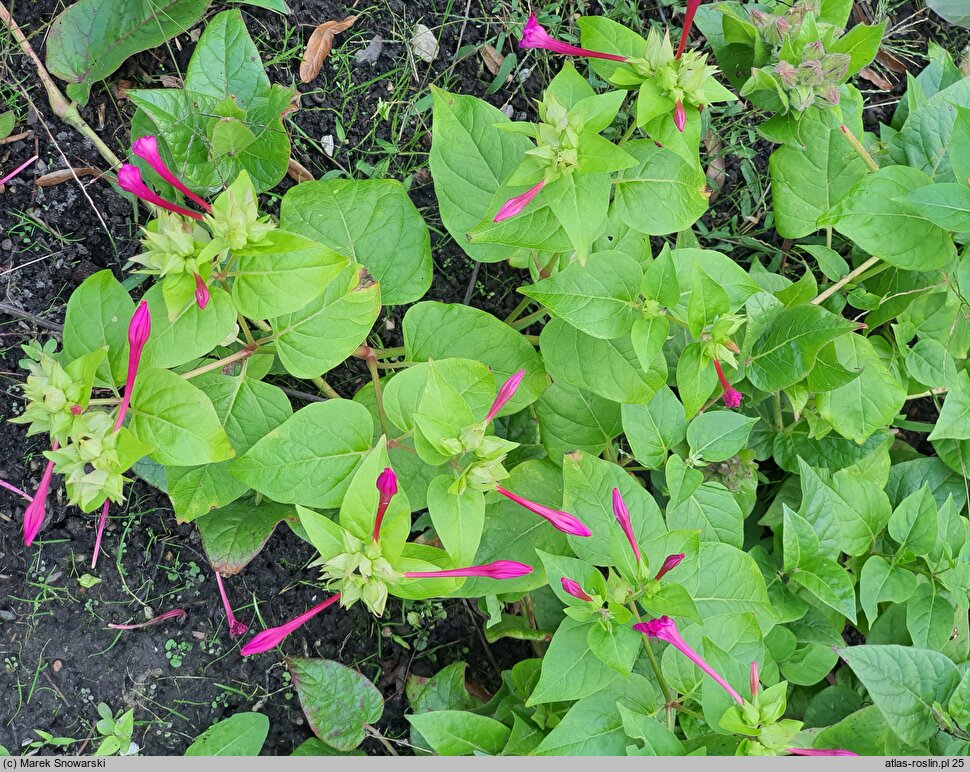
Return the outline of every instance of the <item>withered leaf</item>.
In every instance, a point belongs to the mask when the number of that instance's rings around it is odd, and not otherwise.
[[[298,183],[314,180],[313,174],[297,160],[291,156],[288,165],[287,173],[292,179]]]
[[[335,35],[352,27],[358,16],[349,16],[341,21],[329,20],[319,25],[310,36],[300,67],[300,78],[303,83],[308,83],[317,77],[324,61],[330,53]]]
[[[72,169],[62,169],[51,172],[40,177],[35,180],[35,184],[39,187],[48,187],[58,185],[73,180],[75,176],[79,178],[87,176],[94,177],[102,175],[102,171],[93,167],[86,166]]]
[[[493,46],[486,44],[481,47],[480,52],[481,57],[486,67],[493,76],[497,76],[501,68],[504,58]]]

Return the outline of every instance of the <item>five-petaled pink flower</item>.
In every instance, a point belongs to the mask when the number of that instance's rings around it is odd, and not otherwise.
[[[120,167],[117,173],[118,186],[123,190],[132,194],[146,202],[172,212],[199,220],[204,219],[202,214],[185,208],[177,204],[167,201],[150,189],[143,181],[140,170],[135,165],[125,164]]]
[[[788,748],[787,752],[792,755],[809,756],[858,756],[859,754],[843,749],[817,749],[795,748]]]
[[[531,501],[511,492],[500,486],[496,486],[495,490],[500,494],[548,521],[558,530],[570,535],[587,537],[592,534],[591,530],[581,521],[572,514],[562,511],[553,509]]]
[[[519,48],[532,49],[544,49],[560,54],[603,59],[620,62],[628,61],[625,56],[595,51],[572,45],[555,39],[539,24],[535,14],[531,14],[523,30],[522,38],[519,43]]]
[[[248,626],[244,623],[237,620],[228,598],[220,572],[216,569],[215,574],[216,580],[222,601],[224,606],[228,621],[230,634],[235,637],[241,636],[247,632]]]
[[[675,58],[680,58],[684,51],[689,34],[693,24],[694,18],[702,0],[688,0],[685,15],[682,33],[680,41]]]
[[[487,564],[446,570],[411,572],[404,572],[404,576],[411,579],[426,578],[475,577],[481,577],[497,579],[509,579],[527,575],[533,571],[533,567],[516,561],[506,560],[498,560]]]
[[[673,620],[667,616],[663,616],[645,623],[639,623],[632,626],[637,630],[645,634],[650,638],[657,638],[673,646],[725,689],[740,706],[744,701],[728,682],[708,665],[682,638]]]
[[[341,594],[337,593],[321,603],[280,626],[268,629],[259,633],[245,645],[242,648],[240,652],[243,657],[265,652],[279,645],[286,637],[315,616],[339,600]]]
[[[720,383],[722,388],[722,398],[726,407],[731,408],[737,408],[741,405],[742,399],[741,393],[735,390],[725,375],[718,359],[714,358],[713,363]]]
[[[46,501],[49,493],[54,466],[54,462],[49,460],[42,475],[40,484],[24,513],[23,529],[24,543],[29,548],[43,525],[46,513]],[[52,447],[52,451],[58,450],[60,444],[55,440]]]
[[[511,218],[520,214],[542,189],[545,184],[545,180],[538,183],[524,193],[509,199],[500,209],[493,219],[495,223]]]
[[[209,203],[182,183],[163,161],[159,152],[156,138],[149,135],[138,139],[133,143],[132,148],[133,153],[147,162],[150,167],[164,180],[177,189],[208,213],[212,210]]]
[[[632,549],[638,563],[641,561],[641,552],[634,533],[630,514],[619,490],[615,487],[612,492],[612,502],[614,514],[624,533]]]
[[[593,601],[592,597],[583,590],[579,583],[567,577],[562,577],[560,581],[563,590],[568,594],[582,601]]]
[[[490,408],[485,420],[485,423],[491,422],[513,396],[521,383],[525,375],[525,369],[520,369],[508,379],[506,381],[499,390],[497,395]]]
[[[376,486],[379,492],[379,501],[372,536],[374,541],[378,540],[383,519],[390,502],[393,497],[398,491],[397,476],[390,467],[386,467],[379,475],[376,482]]]
[[[659,580],[668,572],[680,564],[685,557],[684,553],[679,553],[677,554],[673,554],[666,557],[661,567],[653,579]]]

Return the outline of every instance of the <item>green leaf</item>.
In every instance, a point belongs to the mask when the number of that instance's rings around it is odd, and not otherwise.
[[[145,347],[142,362],[145,367],[172,368],[186,363],[210,353],[235,330],[237,315],[230,295],[219,287],[210,288],[210,300],[205,309],[200,309],[194,301],[184,307],[173,319],[169,319],[166,303],[162,295],[162,285],[158,282],[142,298],[148,303],[152,321],[151,335]]]
[[[82,0],[67,8],[51,24],[47,39],[46,66],[49,72],[67,83],[67,96],[83,106],[88,102],[91,85],[108,77],[133,54],[153,48],[193,27],[203,17],[210,0],[164,0],[160,3],[147,0],[111,0],[107,3],[97,0]]]
[[[855,593],[852,580],[846,570],[835,561],[819,555],[802,556],[796,569],[792,572],[791,579],[806,589],[823,603],[836,610],[855,624],[856,620],[856,608]]]
[[[826,277],[832,281],[837,281],[850,272],[850,267],[843,257],[833,249],[820,245],[800,245],[800,248],[807,252],[815,258],[819,268]]]
[[[671,150],[658,148],[651,140],[629,142],[624,148],[638,161],[636,166],[620,171],[615,182],[614,205],[621,220],[634,229],[652,235],[664,235],[688,229],[706,211],[708,204],[706,180],[702,171]]]
[[[569,238],[579,260],[585,260],[593,243],[605,231],[613,179],[609,173],[583,173],[583,148],[580,144],[580,164],[576,173],[563,176],[545,189],[545,200]],[[594,144],[602,143],[605,147],[624,156],[624,152],[603,138],[593,134]],[[593,159],[586,157],[588,166]],[[610,168],[601,171],[614,171]],[[581,135],[581,142],[586,135]],[[613,164],[606,163],[607,168]]]
[[[699,412],[714,392],[718,385],[718,380],[716,372],[709,358],[703,354],[703,346],[699,343],[691,343],[684,350],[677,363],[676,381],[679,397],[683,404],[687,417],[691,418]]]
[[[716,281],[699,265],[695,264],[692,277],[691,291],[687,314],[690,334],[695,338],[699,338],[705,327],[713,323],[717,317],[724,315],[730,310],[730,299],[725,289]]]
[[[725,614],[731,615],[754,614],[763,633],[769,631],[774,623],[775,614],[768,597],[763,575],[752,557],[731,545],[718,542],[701,542],[695,572],[691,577],[676,577],[690,594],[702,619]],[[683,563],[677,570],[684,568]]]
[[[870,623],[874,622],[878,615],[877,603],[883,602],[904,603],[913,595],[917,586],[917,576],[906,569],[892,564],[880,555],[871,555],[863,566],[860,575],[860,603]]]
[[[416,302],[430,287],[432,276],[432,258],[428,228],[401,184],[393,180],[356,180],[334,179],[308,182],[292,187],[283,198],[280,210],[280,227],[319,242],[363,265],[380,285],[381,299],[387,306]]]
[[[629,333],[636,317],[636,303],[643,274],[638,262],[632,258],[616,253],[589,255],[584,266],[576,261],[562,271],[533,285],[522,288],[521,293],[541,303],[555,315],[583,332],[594,337],[608,339],[620,337]]]
[[[818,228],[818,219],[846,196],[853,186],[866,176],[868,169],[865,163],[856,153],[839,129],[840,119],[834,110],[809,109],[798,123],[798,138],[804,145],[804,150],[786,145],[775,150],[771,155],[769,161],[776,230],[785,238],[798,239],[815,232]]]
[[[98,380],[113,385],[124,383],[126,377],[128,353],[127,328],[136,308],[128,293],[109,271],[105,270],[91,275],[72,293],[67,305],[63,338],[63,354],[68,359],[77,359],[97,349],[107,347],[106,361],[99,367]]]
[[[702,541],[724,542],[740,548],[743,541],[743,526],[744,514],[731,492],[720,483],[713,481],[705,481],[676,504],[668,504],[666,516],[668,527],[675,529],[694,529],[699,530]]]
[[[895,751],[901,744],[889,728],[880,710],[873,704],[853,713],[836,724],[821,731],[816,737],[813,747],[823,749],[848,749],[865,756],[880,756]]]
[[[902,741],[911,746],[916,745],[928,739],[939,730],[933,715],[933,702],[944,702],[957,685],[960,677],[956,666],[945,655],[930,650],[893,645],[866,645],[851,647],[841,650],[840,655],[867,689],[870,697],[879,709],[890,728]]]
[[[630,337],[626,336],[607,341],[587,335],[559,319],[553,319],[543,329],[540,336],[540,348],[547,367],[554,378],[561,379],[576,387],[620,403],[646,403],[664,383],[666,376],[666,364],[662,354],[658,354],[648,372],[643,370]]]
[[[592,653],[588,640],[590,627],[597,622],[578,622],[567,616],[562,622],[553,637],[543,658],[540,677],[526,705],[535,705],[550,702],[581,699],[608,687],[621,676]]]
[[[212,512],[196,520],[205,551],[214,570],[224,575],[237,574],[261,551],[280,521],[292,518],[294,513],[292,508],[269,501],[234,503]]]
[[[882,42],[884,30],[886,26],[885,22],[877,25],[858,24],[854,26],[840,38],[826,48],[826,53],[834,53],[849,54],[850,60],[847,76],[851,76],[857,73],[871,62],[877,53]]]
[[[926,270],[943,267],[956,258],[956,251],[949,233],[921,216],[918,209],[902,203],[901,199],[911,192],[927,185],[932,181],[925,173],[913,168],[902,166],[890,166],[868,174],[840,201],[819,219],[819,225],[832,226],[869,254],[878,255],[892,265],[907,270]]]
[[[970,190],[966,183],[935,183],[915,190],[903,197],[901,201],[927,219],[946,230],[962,233],[970,231]]]
[[[357,747],[365,738],[365,726],[376,722],[383,713],[383,699],[380,693],[370,681],[358,672],[333,661],[322,659],[288,658],[287,665],[310,727],[319,738],[337,750],[350,751]]]
[[[746,371],[747,377],[755,386],[763,391],[771,392],[786,388],[804,379],[813,368],[817,354],[824,345],[849,332],[854,327],[851,322],[816,305],[807,305],[783,309],[773,318],[754,345],[751,361]]]
[[[669,244],[665,243],[660,253],[645,271],[641,289],[645,297],[655,300],[663,306],[674,309],[680,301],[681,292],[678,275],[678,264],[674,262]]]
[[[943,344],[932,338],[920,339],[906,354],[905,365],[907,373],[922,384],[933,388],[943,387],[948,388],[956,385],[958,378],[958,372],[954,359]]]
[[[235,714],[213,725],[198,737],[185,751],[184,756],[258,756],[270,729],[270,722],[267,716],[254,712],[245,712]]]
[[[918,490],[909,495],[899,503],[888,522],[889,534],[900,544],[899,553],[906,549],[917,555],[928,555],[936,546],[938,535],[938,517],[937,506],[928,486],[925,485]]]
[[[245,455],[233,461],[230,467],[231,473],[262,494],[282,503],[299,503],[309,507],[333,508],[339,505],[358,465],[370,449],[373,432],[372,421],[366,407],[347,400],[330,400],[324,403],[314,403],[300,410],[256,443]],[[313,485],[306,485],[312,479]]]
[[[954,608],[950,603],[938,590],[933,582],[923,582],[917,586],[915,592],[907,603],[906,625],[915,647],[940,651],[949,641],[954,630]]]
[[[442,475],[433,480],[427,493],[427,506],[435,531],[443,546],[457,566],[471,565],[480,544],[485,521],[485,498],[481,491],[469,488],[459,495],[452,494],[447,490],[454,481],[450,476]]]
[[[957,177],[957,170],[966,166],[966,161],[961,159],[961,152],[966,147],[959,144],[960,136],[957,125],[960,120],[960,113],[970,106],[970,83],[957,75],[954,82],[939,90],[947,76],[944,72],[937,84],[931,85],[935,93],[912,110],[898,134],[893,138],[891,146],[899,150],[907,165],[923,172],[938,182],[965,182],[962,173]]]
[[[364,341],[376,320],[381,308],[380,288],[364,270],[351,266],[335,279],[317,299],[293,313],[273,319],[272,324],[277,336],[275,343],[278,357],[290,374],[305,378],[316,377],[338,365],[353,353]]]
[[[550,459],[560,465],[564,454],[576,450],[598,456],[622,430],[619,404],[574,387],[563,381],[556,381],[544,392],[536,405],[541,440]]]
[[[418,361],[459,357],[477,360],[490,368],[495,378],[496,390],[510,377],[520,369],[525,369],[525,375],[518,390],[506,407],[506,413],[517,412],[536,400],[549,384],[542,360],[531,345],[519,333],[490,314],[464,305],[423,302],[409,308],[401,325],[408,359]]]
[[[696,416],[690,423],[686,432],[686,438],[693,453],[705,461],[712,462],[726,461],[745,447],[752,429],[758,420],[730,410],[713,410]]]
[[[317,298],[332,284],[338,284],[337,278],[342,272],[349,276],[348,259],[325,246],[302,236],[274,228],[259,242],[232,252],[237,261],[235,271],[238,275],[233,284],[233,299],[239,312],[248,317],[258,319],[269,319],[298,311]]]
[[[245,108],[260,94],[270,88],[270,82],[259,56],[259,52],[248,33],[240,11],[234,9],[221,12],[208,23],[189,64],[185,80],[185,86],[187,90],[219,99],[233,97]]]
[[[622,418],[623,430],[636,460],[649,469],[660,469],[664,466],[668,453],[677,445],[685,439],[688,426],[684,408],[670,389],[664,385],[651,399],[646,405],[622,405]]]
[[[129,428],[139,440],[154,447],[150,457],[164,465],[191,466],[222,461],[233,457],[235,453],[211,402],[202,391],[171,371],[155,369],[142,369],[138,374],[131,403]]]
[[[511,732],[509,728],[492,718],[460,710],[441,710],[405,716],[410,723],[430,745],[432,750],[439,756],[486,755],[498,755],[509,739]]]
[[[16,115],[11,109],[0,114],[0,139],[5,139],[10,136],[16,124]]]
[[[497,198],[504,181],[520,163],[525,152],[534,147],[527,137],[498,129],[495,124],[504,125],[511,123],[503,113],[480,99],[454,94],[432,87],[434,101],[432,143],[429,163],[444,226],[463,250],[471,257],[482,262],[496,262],[504,260],[517,252],[517,248],[503,245],[469,243],[465,236],[498,206]],[[538,214],[531,210],[514,219],[529,224]]]
[[[962,440],[970,438],[970,375],[964,370],[958,376],[955,382],[945,398],[942,409],[936,423],[935,427],[929,436],[929,440],[950,439]]]

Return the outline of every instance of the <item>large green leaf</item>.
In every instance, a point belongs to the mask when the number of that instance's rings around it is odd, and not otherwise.
[[[337,750],[350,751],[357,747],[365,737],[365,726],[375,723],[382,715],[384,706],[381,694],[370,681],[358,672],[336,662],[323,659],[289,658],[287,664],[310,727],[319,738]]]
[[[743,525],[744,513],[731,492],[720,483],[713,481],[708,481],[701,484],[682,500],[668,506],[666,514],[667,526],[673,529],[695,529],[699,531],[702,541],[722,542],[740,548],[743,542]]]
[[[253,712],[245,712],[235,714],[213,725],[197,738],[185,751],[184,756],[258,756],[270,729],[270,721],[264,714]]]
[[[659,469],[663,467],[670,450],[684,440],[688,426],[684,407],[669,388],[664,385],[651,399],[646,405],[622,405],[622,418],[623,430],[636,460],[649,469]]]
[[[911,747],[928,739],[939,730],[933,710],[933,702],[945,702],[960,680],[959,672],[951,660],[944,655],[930,650],[894,645],[867,645],[845,648],[839,653],[862,683],[892,731]]]
[[[280,210],[280,227],[315,240],[363,265],[380,284],[382,301],[387,305],[397,305],[417,301],[430,287],[432,276],[432,262],[429,232],[427,226],[402,185],[395,180],[353,180],[336,179],[308,182],[292,187],[283,198]]]
[[[440,756],[483,755],[498,755],[504,747],[510,736],[510,729],[495,719],[462,710],[440,710],[405,716],[413,728],[417,730],[435,753]]]
[[[528,705],[581,699],[611,686],[621,675],[598,659],[592,652],[588,640],[588,632],[591,625],[599,624],[595,621],[580,622],[568,617],[563,620],[555,633],[543,658],[540,678],[528,700]]]
[[[881,556],[872,554],[863,566],[860,574],[859,589],[860,603],[870,623],[874,622],[878,615],[878,603],[889,601],[896,603],[902,603],[908,600],[916,590],[917,582],[916,575],[901,566],[894,565]]]
[[[561,465],[564,454],[576,450],[598,456],[622,430],[620,408],[616,403],[570,385],[564,381],[557,381],[542,394],[536,406],[541,440],[550,460]]]
[[[372,419],[365,406],[346,400],[331,400],[306,406],[260,440],[243,456],[233,461],[230,467],[231,473],[260,493],[282,503],[299,503],[309,507],[332,508],[338,506],[359,463],[370,449],[373,433]]]
[[[759,420],[730,410],[712,410],[697,416],[690,422],[686,432],[686,438],[692,452],[701,459],[710,462],[725,461],[745,447],[753,426]]]
[[[205,309],[200,309],[194,301],[186,305],[173,319],[169,319],[167,307],[162,292],[162,284],[155,284],[144,296],[150,310],[152,322],[150,338],[145,347],[142,361],[148,367],[171,368],[186,363],[210,353],[235,330],[237,315],[230,294],[218,287],[210,288],[210,300]]]
[[[959,374],[950,391],[946,394],[941,412],[934,428],[929,436],[930,440],[950,439],[961,440],[970,439],[970,376],[964,371]]]
[[[966,183],[935,183],[915,190],[904,197],[903,202],[927,219],[946,230],[961,233],[970,232],[970,190]]]
[[[46,67],[50,73],[67,82],[67,96],[83,105],[87,103],[91,86],[98,81],[107,78],[133,54],[153,48],[193,27],[203,17],[210,0],[95,0],[81,0],[65,9],[51,24],[47,37]]]
[[[959,119],[958,115],[970,106],[970,82],[965,78],[959,78],[951,85],[935,93],[911,111],[901,130],[892,140],[891,147],[900,148],[907,165],[923,172],[938,182],[949,182],[966,183],[955,174],[967,163],[958,157],[965,154],[965,147],[959,144],[960,137],[955,125]]]
[[[237,502],[216,510],[196,520],[206,554],[214,569],[224,575],[231,575],[239,572],[256,556],[269,539],[279,522],[295,516],[293,508],[268,501],[260,502]]]
[[[63,338],[63,353],[68,360],[77,359],[97,349],[107,347],[107,357],[99,368],[98,379],[113,385],[124,383],[126,377],[128,352],[127,327],[136,308],[128,293],[109,271],[105,270],[91,275],[72,293],[67,305]]]

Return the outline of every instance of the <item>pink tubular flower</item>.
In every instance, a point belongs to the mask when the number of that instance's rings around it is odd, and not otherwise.
[[[133,388],[144,346],[149,338],[151,330],[151,318],[148,306],[146,301],[141,301],[131,319],[128,330],[129,352],[128,367],[123,400],[114,427],[116,431],[121,427],[129,407]]]
[[[550,36],[547,32],[539,23],[535,14],[531,14],[523,30],[522,38],[519,43],[519,48],[532,49],[544,49],[560,54],[603,59],[620,62],[628,61],[625,56],[589,50],[560,41]]]
[[[668,555],[664,561],[660,569],[654,577],[655,580],[659,580],[668,572],[680,564],[680,563],[685,557],[684,553]]]
[[[30,547],[43,525],[46,513],[46,502],[49,492],[54,466],[54,461],[48,461],[42,476],[39,486],[24,513],[23,532],[25,546]],[[55,439],[51,451],[58,451],[59,445]]]
[[[279,645],[286,637],[319,613],[339,600],[341,594],[337,593],[321,603],[282,625],[260,632],[243,647],[240,652],[243,657],[265,652]]]
[[[184,619],[188,614],[184,609],[176,608],[156,616],[142,623],[130,624],[108,624],[107,627],[118,630],[132,630],[139,629],[153,625],[172,618]]]
[[[117,171],[118,186],[123,190],[132,194],[146,202],[172,212],[199,220],[204,219],[201,214],[185,208],[164,199],[153,191],[143,182],[140,170],[135,165],[125,164]]]
[[[562,589],[568,594],[580,600],[587,601],[593,601],[592,597],[588,595],[576,581],[562,576],[561,581]]]
[[[386,467],[377,478],[376,485],[380,495],[373,531],[373,541],[377,541],[379,537],[382,521],[391,500],[398,491],[398,486],[396,474],[390,467]]]
[[[675,58],[680,58],[685,48],[688,37],[693,24],[694,18],[702,0],[687,0],[687,5],[681,38],[676,54]]]
[[[0,186],[2,186],[17,176],[32,164],[38,160],[39,156],[35,155],[19,166],[7,175],[0,179]]]
[[[152,136],[145,136],[135,141],[132,146],[133,153],[147,162],[152,169],[163,179],[197,204],[206,212],[211,212],[211,207],[208,202],[185,186],[166,165],[159,154],[156,137]]]
[[[493,219],[495,223],[514,217],[521,213],[537,194],[541,191],[545,184],[545,180],[541,181],[524,193],[514,197],[505,202]]]
[[[612,492],[612,501],[614,514],[629,542],[638,563],[641,561],[641,552],[633,531],[632,523],[629,511],[625,503],[619,490],[615,487]]]
[[[227,596],[221,574],[217,569],[215,575],[220,594],[226,613],[229,625],[229,632],[234,637],[241,636],[247,632],[248,626],[236,619],[232,608]]]
[[[110,504],[110,500],[105,500],[96,530],[96,537],[91,564],[92,569],[96,567],[100,552],[100,548],[105,527]]]
[[[743,700],[724,678],[715,671],[683,640],[673,620],[667,616],[663,616],[645,623],[634,624],[633,628],[645,634],[650,638],[657,638],[673,646],[725,689],[739,705],[743,704]]]
[[[803,756],[858,756],[859,754],[843,749],[817,749],[795,748],[788,748],[787,751],[789,754]]]
[[[682,134],[686,124],[686,112],[682,100],[678,99],[673,112],[673,119],[676,127]]]
[[[508,402],[512,398],[524,377],[525,373],[524,369],[520,369],[507,380],[499,390],[497,395],[485,419],[485,423],[492,421],[501,410]]]
[[[422,578],[479,577],[498,579],[505,579],[516,578],[530,573],[534,570],[532,566],[514,561],[506,560],[499,560],[487,564],[453,569],[422,572],[404,572],[404,576],[411,579]]]
[[[756,660],[751,662],[749,677],[749,682],[752,698],[756,697],[759,691],[760,684],[758,664]]]
[[[502,495],[548,521],[558,530],[571,535],[586,537],[591,536],[592,532],[583,522],[569,513],[549,508],[521,497],[497,485],[495,490]]]
[[[195,272],[194,277],[196,286],[195,295],[197,305],[200,309],[204,309],[208,303],[210,298],[210,294],[207,286],[205,282],[199,274]]]
[[[726,377],[718,360],[715,358],[713,362],[723,392],[722,396],[725,406],[732,409],[737,408],[741,405],[742,399],[741,393],[734,389]]]

